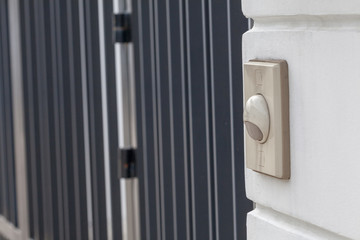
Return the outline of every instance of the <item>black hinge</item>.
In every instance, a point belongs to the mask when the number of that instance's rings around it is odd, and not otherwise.
[[[136,150],[134,149],[119,149],[119,154],[118,165],[119,169],[118,170],[119,178],[129,178],[136,177]]]
[[[129,13],[122,13],[118,14],[114,14],[113,23],[113,38],[115,43],[128,43],[132,41],[131,32],[131,14]]]

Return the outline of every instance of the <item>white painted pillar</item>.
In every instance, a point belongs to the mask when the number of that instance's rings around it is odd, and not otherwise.
[[[280,180],[246,169],[246,194],[258,207],[247,215],[248,240],[350,239],[360,239],[360,152],[356,151],[360,148],[360,0],[242,0],[243,11],[246,16],[254,19],[255,27],[243,35],[243,61],[246,62],[251,59],[283,59],[288,62],[289,72],[291,163],[291,180]]]

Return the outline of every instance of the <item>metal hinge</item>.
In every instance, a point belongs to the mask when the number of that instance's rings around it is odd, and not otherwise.
[[[129,13],[121,13],[117,14],[114,14],[113,21],[113,39],[114,43],[128,43],[132,41],[131,30],[131,14]]]
[[[136,150],[134,149],[119,149],[119,154],[118,165],[119,167],[118,172],[119,178],[131,178],[136,177]]]

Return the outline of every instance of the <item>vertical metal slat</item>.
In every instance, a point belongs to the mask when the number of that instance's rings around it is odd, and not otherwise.
[[[71,166],[71,151],[70,147],[73,139],[67,139],[68,132],[71,132],[70,127],[68,113],[66,110],[70,106],[68,94],[69,93],[68,86],[69,77],[68,62],[68,33],[66,16],[67,18],[67,1],[55,1],[56,9],[55,15],[57,30],[57,40],[58,44],[57,48],[58,76],[59,107],[60,142],[61,156],[61,169],[62,181],[64,216],[64,235],[65,239],[73,239],[75,232],[75,218],[71,215],[74,213],[73,198],[73,190]]]
[[[112,208],[112,238],[122,240],[121,217],[120,196],[120,192],[118,176],[117,154],[118,154],[118,132],[112,130],[118,128],[117,120],[118,120],[117,112],[116,93],[116,89],[115,66],[115,55],[114,51],[112,26],[113,22],[113,3],[110,1],[103,1],[104,33],[106,63],[107,83],[107,95],[106,93],[108,108],[108,116],[109,138],[109,149],[110,171],[111,196]]]
[[[134,57],[136,62],[135,66],[140,68],[139,74],[136,76],[137,106],[138,104],[137,113],[138,119],[141,119],[137,127],[138,139],[138,156],[137,154],[140,186],[141,190],[140,201],[141,216],[145,216],[141,220],[141,225],[144,229],[141,233],[141,239],[161,239],[160,220],[159,183],[157,152],[156,119],[156,105],[155,101],[156,97],[154,50],[153,1],[148,2],[134,1],[134,12],[135,18],[138,22],[133,25],[139,26],[139,36],[134,30],[136,42],[138,38],[139,48],[135,48],[138,58]]]
[[[86,43],[85,36],[86,38],[85,25],[85,15],[84,0],[79,0],[79,13],[80,35],[80,40],[81,62],[81,82],[82,86],[83,108],[83,113],[84,145],[84,150],[85,164],[84,168],[85,172],[86,190],[87,219],[88,227],[87,225],[88,237],[89,240],[94,240],[93,212],[92,186],[91,176],[90,149],[90,142],[89,138],[90,134],[89,129],[89,106],[88,99],[87,76],[87,68],[86,55],[87,57],[86,48]]]
[[[94,239],[107,239],[107,229],[106,208],[105,181],[103,161],[98,160],[104,158],[102,118],[101,95],[100,58],[99,53],[98,22],[98,14],[97,1],[93,0],[84,2],[85,6],[86,45],[87,49],[87,65],[89,108],[90,137],[92,180],[94,228]]]
[[[167,12],[166,2],[155,0],[154,5],[155,54],[156,76],[156,94],[157,112],[158,145],[159,172],[160,188],[161,223],[161,231],[162,239],[174,238],[174,221],[175,223],[173,208],[174,210],[173,192],[176,189],[173,189],[172,166],[173,162],[168,160],[171,159],[170,133],[169,94],[169,70],[168,53],[169,49],[167,37],[168,32],[167,23]]]
[[[52,78],[51,87],[50,91],[52,96],[52,125],[52,137],[53,149],[52,158],[56,162],[51,166],[54,168],[53,173],[54,182],[56,183],[55,189],[53,189],[54,203],[56,206],[56,211],[54,214],[54,223],[57,231],[56,236],[60,239],[64,239],[64,215],[63,200],[62,181],[61,150],[60,127],[59,94],[58,88],[59,80],[59,75],[60,77],[58,66],[59,65],[57,53],[59,44],[61,44],[56,41],[58,40],[59,28],[56,21],[56,7],[55,2],[51,1],[49,8],[49,12],[51,39],[50,37],[51,45],[51,56]]]
[[[49,114],[48,109],[47,94],[48,94],[47,90],[48,82],[47,84],[48,65],[46,57],[46,44],[45,19],[44,15],[45,7],[43,1],[36,1],[34,14],[35,18],[35,34],[37,39],[36,44],[37,81],[38,85],[37,93],[39,100],[38,104],[39,112],[40,149],[41,169],[40,171],[42,176],[41,187],[43,200],[44,236],[54,238],[53,211],[51,188],[51,166],[49,136],[49,124],[48,120]]]
[[[44,45],[45,55],[45,60],[48,64],[46,66],[46,92],[43,97],[44,97],[43,101],[46,101],[48,106],[46,119],[47,123],[47,132],[49,152],[47,162],[47,169],[49,176],[49,186],[51,194],[52,220],[53,224],[52,229],[54,239],[58,239],[60,230],[59,229],[60,224],[58,215],[59,209],[58,193],[57,172],[56,164],[57,160],[56,150],[59,144],[56,142],[55,135],[56,121],[59,119],[55,119],[55,104],[58,100],[54,98],[54,90],[57,91],[56,76],[57,72],[53,60],[55,57],[56,51],[53,47],[57,45],[51,40],[55,39],[54,32],[52,17],[52,3],[48,1],[44,1],[44,19],[49,19],[49,21],[46,21],[44,25],[45,40],[46,44]],[[47,229],[44,233],[47,234]]]
[[[6,150],[5,143],[6,145],[5,132],[5,123],[4,116],[5,118],[4,101],[4,84],[3,82],[5,78],[4,74],[3,53],[5,51],[2,46],[3,46],[2,41],[2,27],[0,30],[0,169],[0,173],[1,196],[0,194],[1,201],[1,205],[0,209],[2,215],[6,217],[8,214],[7,204],[8,200],[7,188],[6,155]],[[1,8],[6,7],[2,5],[4,5],[4,1],[1,1]],[[0,18],[1,24],[2,25],[3,18]]]
[[[212,165],[211,160],[210,137],[209,103],[208,75],[207,42],[207,27],[206,5],[205,1],[186,1],[186,29],[187,45],[188,89],[189,120],[190,156],[191,181],[192,215],[192,234],[193,239],[213,239],[213,232],[214,222],[212,214],[213,205],[211,171]]]
[[[11,90],[10,58],[8,49],[9,49],[8,19],[7,8],[8,10],[7,1],[3,0],[0,17],[2,18],[1,23],[1,29],[2,47],[3,51],[1,56],[3,61],[3,92],[4,100],[3,104],[4,112],[4,119],[5,129],[4,127],[5,135],[4,149],[5,151],[5,161],[7,161],[7,167],[6,165],[7,175],[7,181],[8,211],[8,220],[16,225],[16,210],[15,181],[14,158],[14,153],[13,128]]]
[[[24,117],[24,102],[23,95],[22,72],[22,60],[20,26],[20,8],[19,1],[14,0],[9,2],[9,23],[12,25],[9,28],[9,46],[11,58],[11,80],[13,112],[14,140],[15,163],[16,167],[15,173],[16,177],[16,193],[17,197],[16,201],[18,210],[18,218],[19,220],[18,225],[21,230],[21,238],[26,239],[29,237],[28,210],[27,170],[25,128]]]
[[[33,59],[35,49],[34,22],[34,15],[33,4],[29,1],[22,2],[23,14],[23,19],[22,23],[23,29],[22,42],[24,58],[23,59],[24,79],[25,115],[26,119],[25,123],[26,133],[27,150],[28,170],[28,174],[30,190],[29,194],[30,224],[30,236],[36,238],[41,238],[43,231],[42,207],[41,188],[39,188],[41,180],[41,174],[37,174],[40,168],[39,153],[38,117],[37,98],[36,94],[37,90],[36,75],[36,63]]]
[[[212,118],[213,146],[214,170],[215,221],[216,239],[235,239],[235,227],[234,217],[236,213],[234,206],[235,202],[233,188],[233,160],[232,153],[233,149],[232,138],[232,125],[230,101],[230,80],[231,82],[229,55],[229,44],[228,39],[229,35],[227,26],[230,24],[227,17],[228,13],[227,3],[214,1],[210,1],[209,6],[210,55],[211,83]]]
[[[74,200],[74,207],[75,211],[73,212],[76,224],[75,231],[76,239],[88,239],[87,217],[86,194],[86,183],[84,141],[84,129],[80,126],[83,126],[83,100],[82,96],[81,69],[80,34],[78,2],[76,1],[67,1],[67,11],[68,15],[67,19],[69,60],[69,80],[70,114],[72,147],[72,155],[70,164],[72,165],[73,170]]]

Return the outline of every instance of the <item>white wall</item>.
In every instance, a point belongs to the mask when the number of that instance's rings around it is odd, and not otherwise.
[[[257,203],[257,209],[247,215],[248,240],[267,239],[273,240],[324,239],[360,239],[360,151],[360,88],[360,1],[348,0],[242,0],[243,11],[246,16],[254,19],[255,27],[243,35],[243,57],[244,63],[253,58],[266,59],[284,59],[288,62],[289,70],[291,161],[291,177],[289,181],[277,179],[257,173],[251,170],[246,169],[246,191],[248,198]]]

